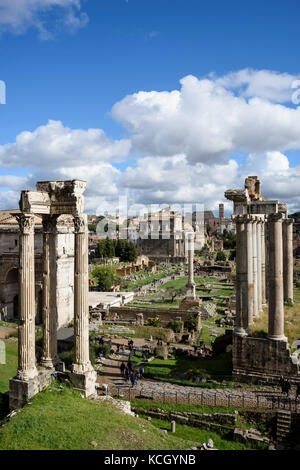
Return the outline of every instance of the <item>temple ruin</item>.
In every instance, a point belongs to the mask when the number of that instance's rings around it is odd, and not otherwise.
[[[20,214],[16,215],[20,227],[19,238],[19,250],[20,254],[19,269],[19,317],[18,340],[18,369],[16,377],[10,380],[9,400],[11,409],[23,406],[25,402],[52,382],[56,370],[61,370],[62,366],[59,360],[57,352],[57,310],[55,301],[57,288],[56,256],[57,220],[61,214],[68,214],[73,217],[74,225],[74,344],[75,354],[70,378],[76,389],[82,391],[87,397],[95,392],[96,374],[89,359],[88,296],[88,242],[87,217],[83,212],[85,181],[74,180],[70,181],[53,181],[37,182],[36,191],[21,191]],[[36,364],[35,345],[35,287],[34,224],[36,215],[42,216],[43,230],[43,351],[40,367],[38,371]]]
[[[225,197],[234,202],[234,210],[233,219],[236,225],[237,240],[236,253],[236,315],[233,339],[233,376],[240,381],[262,381],[271,382],[278,381],[281,375],[288,376],[295,382],[300,382],[299,365],[292,360],[288,343],[284,333],[284,301],[289,299],[293,302],[293,220],[287,216],[287,209],[286,204],[280,204],[278,200],[267,200],[261,196],[261,183],[257,176],[248,176],[245,181],[245,189],[231,190],[225,191]],[[260,314],[268,302],[268,334],[266,338],[255,337],[251,332],[251,326],[255,317]]]

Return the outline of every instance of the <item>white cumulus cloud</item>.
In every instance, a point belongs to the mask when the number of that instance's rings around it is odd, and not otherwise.
[[[22,34],[31,27],[35,27],[39,32],[41,39],[48,39],[52,37],[53,31],[57,30],[59,24],[63,25],[73,31],[86,25],[88,21],[88,15],[81,11],[81,0],[0,0],[0,32],[10,31],[16,34]],[[55,19],[48,20],[47,15],[49,13],[55,13]]]

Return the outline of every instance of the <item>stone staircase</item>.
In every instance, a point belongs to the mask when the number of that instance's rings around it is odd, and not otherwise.
[[[281,442],[286,439],[286,438],[289,434],[291,430],[291,412],[287,410],[279,410],[277,414],[277,442]]]

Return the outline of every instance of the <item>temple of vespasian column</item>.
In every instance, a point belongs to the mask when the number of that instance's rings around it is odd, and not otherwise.
[[[74,220],[74,236],[75,240],[74,259],[74,341],[75,356],[70,378],[76,389],[81,391],[87,396],[95,393],[96,374],[89,360],[88,296],[88,243],[87,218],[83,211],[84,200],[83,195],[86,185],[85,181],[74,180],[70,181],[53,181],[37,182],[36,191],[21,191],[20,208],[21,213],[17,217],[20,228],[19,309],[18,371],[16,376],[10,380],[9,400],[11,409],[18,408],[24,405],[27,400],[50,384],[54,377],[56,370],[61,370],[62,366],[57,356],[57,316],[56,305],[54,301],[56,290],[55,250],[56,232],[56,222],[58,217],[63,214],[72,215]],[[40,366],[37,370],[35,350],[35,327],[34,260],[34,214],[42,215],[43,225],[43,260],[44,264],[43,277],[43,352]]]
[[[293,300],[293,220],[287,217],[287,209],[285,204],[281,204],[276,200],[267,200],[261,196],[260,188],[261,184],[257,176],[248,176],[245,181],[245,189],[237,190],[226,190],[225,197],[234,202],[233,220],[236,224],[236,315],[233,336],[233,376],[240,381],[262,381],[271,382],[278,381],[281,375],[288,376],[296,383],[300,382],[300,372],[298,364],[292,360],[290,350],[284,332],[284,301],[288,299]],[[259,338],[252,336],[251,329],[254,317],[260,314],[268,302],[268,333],[267,338]]]

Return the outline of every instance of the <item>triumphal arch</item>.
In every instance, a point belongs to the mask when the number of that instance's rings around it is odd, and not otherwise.
[[[69,181],[49,181],[37,182],[36,191],[22,191],[19,205],[21,213],[16,216],[19,224],[20,229],[19,300],[18,357],[18,369],[16,377],[11,378],[9,396],[10,408],[19,408],[30,398],[51,383],[56,371],[61,370],[62,366],[57,353],[57,315],[55,299],[57,286],[56,271],[56,252],[57,220],[60,215],[67,214],[73,217],[74,227],[74,361],[70,375],[71,380],[75,387],[87,396],[95,393],[96,374],[89,359],[88,295],[88,239],[87,216],[83,213],[84,205],[83,193],[86,187],[86,182],[79,180]],[[34,225],[35,215],[42,216],[43,232],[43,349],[41,362],[37,369],[35,349],[35,320],[34,239]]]

